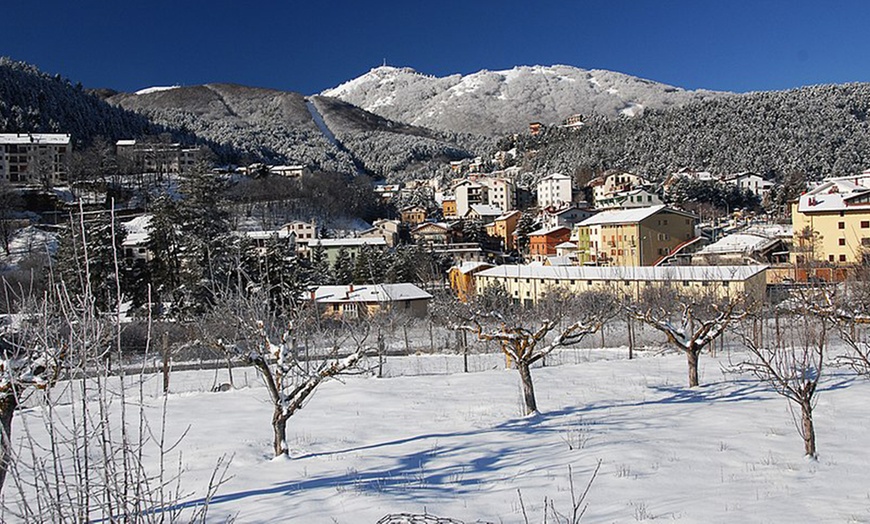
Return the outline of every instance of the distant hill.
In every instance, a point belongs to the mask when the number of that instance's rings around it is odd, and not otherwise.
[[[691,91],[615,72],[603,70],[588,70],[562,65],[548,66],[524,66],[502,71],[482,71],[464,76],[458,74],[445,77],[428,76],[409,68],[378,67],[361,76],[320,94],[338,98],[389,119],[444,131],[454,131],[488,135],[499,135],[525,131],[530,122],[538,121],[547,124],[555,124],[572,115],[635,116],[649,109],[663,109],[726,95],[711,91]]]
[[[290,162],[304,164],[314,169],[349,173],[362,171],[378,176],[404,179],[406,169],[426,166],[430,170],[442,165],[445,158],[464,158],[472,155],[459,141],[457,135],[448,135],[393,122],[340,101],[316,96],[310,100],[298,93],[228,84],[209,84],[200,86],[142,90],[140,94],[120,93],[106,99],[111,103],[146,116],[153,121],[172,128],[185,130],[224,146],[247,161],[261,159],[276,163]],[[328,128],[323,130],[318,123],[319,118]],[[475,145],[474,139],[463,143]]]
[[[508,140],[502,143],[503,148],[518,146],[526,155],[525,166],[532,170],[572,172],[579,169],[599,170],[617,168],[633,170],[661,179],[670,171],[685,167],[690,167],[724,173],[748,170],[773,178],[779,178],[789,174],[802,173],[811,179],[856,173],[870,167],[870,83],[815,86],[777,92],[760,92],[717,98],[666,110],[648,110],[639,118],[616,120],[591,117],[582,128],[574,130],[550,128],[537,137],[521,136],[515,145]]]
[[[156,126],[146,117],[108,104],[99,97],[86,90],[79,84],[74,84],[58,75],[49,75],[28,64],[0,56],[0,132],[14,133],[21,132],[70,133],[78,144],[88,143],[98,135],[113,140],[163,132],[163,128]]]

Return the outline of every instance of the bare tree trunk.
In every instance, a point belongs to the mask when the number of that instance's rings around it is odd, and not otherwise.
[[[523,390],[525,409],[525,414],[529,415],[537,412],[537,407],[532,378],[529,365],[528,363],[521,361],[517,361],[517,368],[520,374]]]
[[[801,402],[801,415],[802,417],[801,432],[804,442],[805,450],[805,455],[809,457],[816,458],[817,454],[814,427],[812,415],[812,405],[808,402]]]
[[[689,387],[699,387],[699,377],[698,366],[700,351],[701,349],[693,345],[686,349],[688,369],[688,373]]]
[[[629,360],[633,359],[634,345],[634,337],[633,320],[631,316],[628,316],[627,319],[628,343],[628,358]]]
[[[281,408],[276,405],[274,412],[272,421],[273,431],[273,444],[274,456],[278,457],[282,455],[289,455],[289,451],[286,442],[286,428],[287,418],[284,416]]]
[[[12,440],[11,442],[13,416],[17,405],[17,400],[12,392],[7,392],[7,396],[0,401],[0,492],[1,494],[11,459]]]
[[[170,386],[170,356],[168,336],[168,332],[164,332],[162,336],[161,356],[162,364],[163,386],[163,393],[168,393]]]

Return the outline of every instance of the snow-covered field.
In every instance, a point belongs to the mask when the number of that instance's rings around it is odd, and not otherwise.
[[[806,460],[786,401],[752,380],[721,373],[726,357],[701,357],[703,387],[686,389],[686,360],[679,354],[645,354],[628,361],[623,350],[582,351],[561,359],[567,363],[533,370],[540,414],[522,418],[518,375],[497,355],[474,356],[472,373],[461,373],[461,357],[440,355],[391,358],[387,364],[388,378],[356,376],[323,384],[306,407],[289,421],[287,438],[292,451],[290,460],[271,459],[271,411],[266,392],[252,369],[237,369],[233,375],[237,389],[216,394],[209,391],[216,379],[214,371],[174,373],[167,415],[171,435],[189,429],[181,444],[185,489],[202,493],[218,457],[232,456],[228,480],[211,503],[208,521],[221,522],[233,515],[239,523],[374,523],[390,512],[428,513],[469,521],[524,523],[520,497],[531,522],[540,522],[545,496],[562,513],[570,510],[568,465],[573,469],[577,493],[582,490],[599,460],[602,466],[591,488],[585,522],[679,521],[696,523],[793,522],[870,522],[870,383],[835,369],[825,382],[816,411],[820,460]],[[162,403],[159,377],[153,376],[145,386],[150,419],[159,420]],[[16,430],[41,431],[37,410],[24,410],[16,420]]]

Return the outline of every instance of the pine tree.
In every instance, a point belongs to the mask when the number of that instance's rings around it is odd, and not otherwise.
[[[338,252],[337,257],[332,268],[333,281],[338,285],[347,285],[353,283],[354,271],[354,264],[347,249],[342,247]]]
[[[121,271],[122,244],[126,236],[126,231],[116,220],[113,224],[109,213],[102,213],[85,223],[80,217],[72,217],[61,237],[56,258],[58,272],[71,294],[90,294],[94,297],[96,307],[101,311],[112,311],[117,305],[118,286],[123,286]]]

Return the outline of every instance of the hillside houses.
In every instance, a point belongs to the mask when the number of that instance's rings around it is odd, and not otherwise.
[[[0,180],[17,186],[30,185],[50,186],[67,182],[72,150],[71,136],[67,134],[35,133],[0,133]]]

